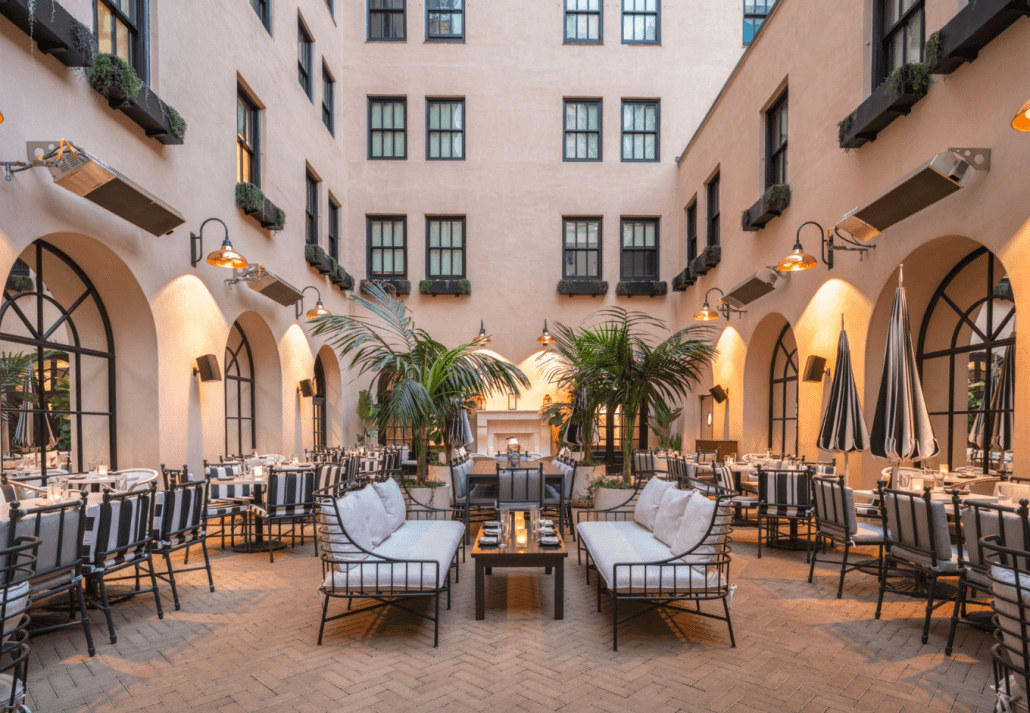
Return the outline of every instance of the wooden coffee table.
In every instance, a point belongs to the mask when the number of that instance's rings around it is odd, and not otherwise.
[[[531,535],[528,544],[524,547],[517,547],[512,536],[507,548],[493,547],[480,547],[481,529],[472,548],[472,557],[475,562],[475,603],[477,620],[485,620],[485,577],[492,568],[546,568],[545,573],[550,574],[553,567],[554,587],[554,619],[564,619],[564,563],[568,553],[564,539],[558,535],[561,544],[556,547],[542,547]]]

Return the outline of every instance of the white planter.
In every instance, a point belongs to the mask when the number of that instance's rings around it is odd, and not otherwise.
[[[451,486],[447,484],[436,488],[420,487],[411,488],[410,493],[413,499],[430,507],[446,509],[451,507]],[[416,515],[417,511],[424,511],[425,508],[413,502],[408,515],[408,519],[428,519],[445,520],[450,519],[449,513],[432,513],[429,517]]]
[[[428,479],[432,481],[443,482],[448,486],[448,492],[453,493],[453,486],[451,470],[449,465],[429,465]],[[437,507],[452,507],[449,501],[446,505],[434,505]]]
[[[602,465],[600,466],[577,466],[573,490],[570,497],[573,507],[590,507],[588,490],[591,483],[605,474],[606,467]]]
[[[603,510],[620,507],[627,508],[626,501],[630,499],[634,494],[633,490],[602,488],[597,488],[594,493],[594,501],[593,509],[598,510]]]

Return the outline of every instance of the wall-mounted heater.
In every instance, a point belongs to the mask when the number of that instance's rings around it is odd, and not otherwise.
[[[767,295],[786,282],[789,274],[770,268],[763,268],[724,294],[723,302],[739,310],[760,298]]]
[[[262,265],[258,264],[249,267],[243,270],[234,270],[234,277],[226,281],[230,288],[237,282],[245,282],[252,289],[284,306],[289,306],[293,305],[302,298],[302,292],[278,276],[264,269]]]

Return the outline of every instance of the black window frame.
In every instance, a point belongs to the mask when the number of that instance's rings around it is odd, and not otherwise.
[[[797,455],[799,447],[799,367],[798,348],[796,338],[789,324],[782,328],[774,348],[770,365],[768,420],[768,448],[778,453]],[[788,451],[787,442],[789,433],[793,435],[793,449]],[[793,414],[788,408],[790,392],[793,392]],[[794,343],[793,350],[789,349],[785,340],[788,336]],[[780,390],[780,399],[777,403],[776,391]],[[776,449],[778,435],[781,448]],[[780,371],[776,370],[778,365],[783,367]],[[779,425],[779,434],[775,433]]]
[[[563,162],[603,162],[603,100],[588,98],[564,98],[563,102],[562,121],[563,125],[562,142]],[[569,105],[583,105],[585,110],[591,105],[596,105],[597,109],[598,125],[596,130],[568,129],[567,122]],[[585,158],[569,157],[567,152],[568,148],[568,139],[570,134],[583,134],[587,135],[596,134],[597,138],[597,158]]]
[[[251,5],[262,24],[271,36],[271,7],[273,0],[250,0]]]
[[[744,0],[743,5],[743,17],[742,44],[746,46],[750,45],[755,39],[762,28],[768,16],[772,11],[776,4],[776,0]],[[752,27],[750,40],[747,36],[749,21]],[[759,3],[764,9],[764,11],[758,10]],[[748,4],[752,5],[749,13]]]
[[[707,230],[706,235],[707,246],[714,247],[721,245],[721,238],[720,187],[721,171],[718,171],[706,184],[706,201],[707,207],[706,226]]]
[[[325,0],[326,5],[329,12],[331,16],[335,18],[335,0]]]
[[[145,84],[149,84],[149,0],[130,0],[134,7],[137,19],[133,21],[120,9],[108,0],[93,0],[94,37],[99,45],[100,29],[99,7],[102,3],[111,14],[112,23],[122,22],[130,31],[130,60],[128,64],[133,67],[139,77]],[[117,54],[117,34],[112,27],[112,44],[113,54]]]
[[[406,28],[407,12],[407,0],[400,0],[400,8],[388,7],[372,7],[377,3],[382,4],[386,2],[392,2],[395,0],[366,0],[366,20],[367,28],[366,37],[367,41],[378,42],[406,42],[407,36]],[[390,16],[400,15],[401,19],[401,36],[397,37],[377,37],[373,36],[373,14],[391,15]]]
[[[601,280],[603,273],[603,216],[585,216],[571,215],[562,217],[561,248],[562,279],[572,281]],[[578,247],[569,248],[567,245],[568,227],[570,223],[597,223],[597,248],[586,247],[582,248]],[[568,263],[566,259],[569,252],[582,253],[597,252],[597,275],[570,275],[567,269]]]
[[[313,102],[313,64],[314,42],[302,19],[298,16],[298,77],[300,85],[309,99]]]
[[[620,156],[622,162],[633,163],[660,163],[661,103],[659,99],[622,99],[620,106]],[[628,131],[625,127],[625,113],[627,105],[640,105],[644,107],[655,106],[655,127],[654,131],[632,129]],[[627,135],[633,136],[640,135],[644,136],[653,135],[655,140],[655,153],[654,158],[625,158],[625,140]]]
[[[627,3],[634,3],[634,9],[636,2],[646,2],[646,0],[621,0],[620,25],[620,33],[622,44],[641,45],[661,45],[661,0],[655,0],[655,11],[649,11],[627,10]],[[650,40],[645,39],[641,40],[626,39],[625,24],[627,16],[644,16],[655,15],[655,40]]]
[[[339,261],[339,217],[340,205],[330,193],[328,198],[327,207],[327,251],[330,257]]]
[[[890,53],[889,46],[892,39],[897,33],[902,31],[917,14],[922,13],[921,36],[919,44],[919,56],[914,59],[908,58],[903,64],[923,61],[925,56],[926,30],[926,13],[925,0],[915,0],[911,8],[900,14],[899,19],[890,27],[885,27],[886,2],[900,3],[902,0],[877,0],[874,6],[875,10],[874,25],[875,30],[874,47],[873,86],[878,87],[885,81],[891,72],[889,60]]]
[[[698,203],[696,196],[688,205],[686,209],[686,226],[687,256],[688,264],[692,263],[698,254],[698,236],[697,225]]]
[[[249,147],[241,141],[238,129],[237,133],[237,182],[246,182],[260,187],[261,183],[260,138],[260,108],[244,87],[238,84],[237,89],[238,113],[241,100],[246,106],[246,110],[250,115],[250,126],[252,135]],[[242,181],[239,170],[239,154],[241,149],[247,152],[250,157],[251,175],[250,180]]]
[[[619,243],[620,257],[619,261],[620,269],[620,281],[633,282],[650,282],[659,280],[660,270],[660,235],[661,221],[659,217],[630,217],[622,216],[620,220]],[[640,224],[644,226],[654,225],[654,245],[650,247],[644,246],[626,248],[624,241],[624,232],[627,224]],[[625,258],[627,252],[640,253],[653,253],[654,263],[653,274],[627,274]]]
[[[335,136],[335,81],[326,64],[323,59],[322,74],[323,79],[322,96],[322,121],[332,136]]]
[[[452,98],[426,97],[425,130],[425,157],[427,161],[464,161],[467,153],[466,128],[466,101],[464,97]],[[430,125],[431,110],[434,105],[443,105],[446,104],[457,104],[461,106],[461,129],[432,129]],[[431,155],[431,136],[433,132],[441,134],[441,148],[444,133],[450,135],[452,156],[448,157]],[[455,135],[460,135],[461,141],[461,156],[453,156],[454,140]],[[405,130],[408,125],[405,121]]]
[[[426,0],[425,5],[425,40],[428,42],[442,42],[463,43],[465,40],[465,8],[466,0],[456,0],[461,3],[461,8],[431,8],[430,5],[435,0]],[[452,15],[451,21],[453,27],[453,16],[458,15],[461,17],[461,32],[456,34],[455,33],[445,34],[433,34],[431,30],[432,24],[431,14],[446,15]]]
[[[257,381],[252,353],[246,333],[237,320],[232,325],[226,342],[224,359],[225,409],[225,446],[227,455],[243,455],[245,451],[244,444],[244,424],[249,424],[250,446],[252,450],[257,448],[256,433],[257,412],[256,405]],[[230,425],[234,421],[237,438],[235,444],[230,444]],[[234,329],[241,339],[239,345],[234,349],[229,346],[232,341]],[[234,394],[236,403],[235,416],[230,415],[230,399]],[[247,372],[250,376],[244,376],[240,367],[243,357],[246,358]],[[244,399],[244,391],[249,392],[249,398]],[[243,383],[250,384],[247,389],[242,388]]]
[[[425,265],[426,279],[449,280],[466,279],[467,275],[467,243],[468,237],[466,216],[462,215],[428,216],[427,214],[425,225],[426,260]],[[460,223],[462,239],[460,248],[451,247],[447,248],[439,247],[435,248],[431,247],[430,240],[431,223],[436,222],[445,222]],[[453,272],[445,274],[432,275],[431,270],[431,255],[434,250],[442,252],[446,251],[452,254],[452,267],[453,265],[453,253],[460,252],[462,268],[460,274]]]
[[[788,91],[785,89],[766,112],[766,168],[765,185],[766,189],[777,184],[786,184],[789,180],[788,148],[789,130],[789,114]],[[785,116],[787,123],[787,135],[782,137],[782,143],[777,143],[781,134],[779,130],[781,116]],[[782,175],[778,175],[778,168],[782,162]]]
[[[366,215],[366,273],[369,279],[407,279],[407,272],[409,263],[408,256],[408,234],[407,215],[393,214],[376,214],[374,215]],[[372,248],[372,226],[375,221],[381,221],[402,222],[403,244],[401,248],[403,256],[404,268],[402,272],[395,272],[374,274],[372,268],[374,250],[399,250],[396,246],[389,248]]]
[[[598,4],[598,9],[596,10],[573,8],[569,7],[570,3],[575,5],[584,0],[563,0],[563,44],[575,44],[598,45],[603,44],[604,30],[603,13],[604,7],[604,0],[596,0]],[[581,16],[591,16],[596,15],[598,19],[598,39],[590,39],[570,38],[568,33],[570,16]]]
[[[408,144],[407,137],[408,122],[407,111],[407,98],[400,96],[369,96],[367,103],[367,160],[406,160]],[[373,129],[372,122],[373,105],[377,103],[388,103],[399,103],[403,106],[404,114],[404,125],[402,129]],[[373,136],[376,131],[393,133],[395,137],[398,132],[402,133],[404,137],[404,151],[402,156],[373,156]]]
[[[319,181],[310,170],[305,170],[305,244],[310,245],[318,245],[318,233]]]

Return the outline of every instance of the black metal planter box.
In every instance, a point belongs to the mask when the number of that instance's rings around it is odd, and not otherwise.
[[[400,296],[410,295],[411,291],[411,285],[410,281],[401,279],[366,279],[361,281],[360,286],[362,294],[367,294],[366,287],[371,283],[377,284],[384,288],[387,292],[393,295]]]
[[[721,260],[721,247],[717,246],[709,246],[704,248],[694,261],[693,268],[695,275],[702,275],[707,274],[710,270],[718,265]]]
[[[77,20],[62,6],[54,0],[0,0],[0,13],[6,17],[16,26],[32,38],[43,53],[53,55],[67,67],[87,67],[92,65],[94,57],[94,42],[91,30]]]
[[[260,210],[250,214],[263,228],[275,230],[281,230],[284,226],[280,224],[279,213],[279,208],[266,197]]]
[[[433,296],[442,295],[450,295],[459,296],[471,294],[471,283],[466,279],[450,279],[446,280],[435,279],[431,280],[424,280],[420,282],[419,287],[420,294]]]
[[[981,50],[1021,17],[1030,15],[1030,4],[1024,0],[977,0],[965,6],[947,23],[940,30],[936,58],[930,57],[931,41],[927,45],[928,67],[929,73],[946,75],[953,72],[964,63],[974,61]]]
[[[116,83],[95,90],[107,99],[110,107],[121,111],[144,130],[146,135],[165,145],[180,145],[184,143],[184,139],[173,132],[170,112],[166,104],[151,90],[144,84],[135,98],[125,94]]]
[[[770,222],[775,218],[780,216],[785,206],[775,198],[763,195],[757,202],[746,211],[747,214],[742,226],[743,229],[748,232],[756,232],[762,230]]]
[[[329,275],[332,271],[332,265],[330,257],[317,245],[305,245],[305,258],[309,265],[314,268],[322,275]]]
[[[607,294],[609,287],[608,281],[594,280],[563,280],[557,284],[557,292],[562,295],[572,296],[576,295],[599,296]]]
[[[890,91],[885,85],[878,86],[867,99],[839,125],[839,146],[845,149],[857,149],[867,143],[875,140],[878,134],[899,117],[910,113],[911,107],[926,95],[926,89],[916,90],[908,81],[894,91]]]
[[[682,292],[695,283],[697,278],[690,265],[672,279],[672,287],[673,291]]]
[[[331,273],[329,277],[331,283],[342,291],[348,290],[352,290],[354,286],[354,278],[341,268],[335,273]]]
[[[653,297],[666,295],[668,290],[668,286],[666,282],[652,281],[627,281],[623,282],[619,282],[616,287],[616,295],[630,297],[637,296],[646,296]]]

